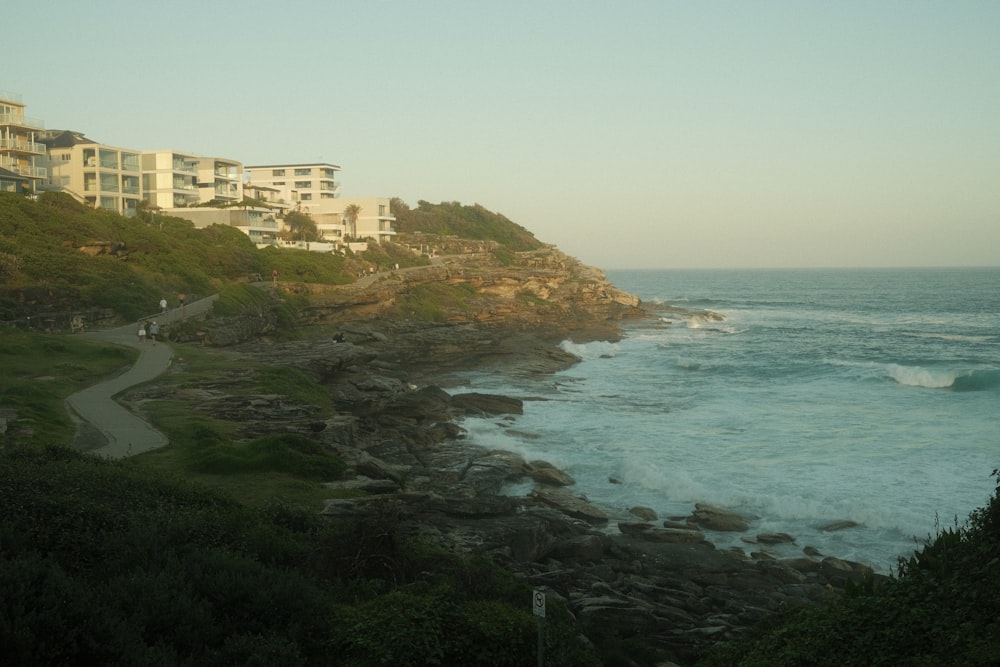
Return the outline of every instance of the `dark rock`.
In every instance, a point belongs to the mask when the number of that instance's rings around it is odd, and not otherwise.
[[[454,407],[463,410],[466,414],[478,416],[492,416],[506,414],[523,414],[523,402],[519,399],[496,395],[476,393],[455,394],[451,398],[451,402]]]
[[[575,480],[568,474],[556,468],[548,462],[535,460],[529,463],[527,472],[532,479],[540,484],[544,484],[554,486],[570,486],[575,484]]]

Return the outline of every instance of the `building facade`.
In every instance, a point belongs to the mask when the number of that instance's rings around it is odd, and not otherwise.
[[[44,130],[44,125],[39,121],[24,116],[25,107],[18,94],[0,90],[0,190],[30,194],[37,192],[39,184],[47,178],[46,168],[37,164],[46,155],[46,147],[36,140],[36,134]]]
[[[340,170],[339,166],[326,163],[308,163],[302,164],[262,165],[245,167],[245,173],[250,184],[272,188],[279,192],[279,200],[292,206],[313,207],[318,203],[337,198],[340,186],[336,178],[336,172]]]
[[[182,208],[199,204],[201,200],[198,184],[200,157],[194,155],[172,151],[144,151],[141,156],[143,194],[150,207],[158,209]]]
[[[331,240],[342,240],[349,237],[355,240],[372,239],[380,243],[392,240],[396,233],[395,218],[390,209],[390,199],[384,197],[339,198],[320,202],[314,206],[301,206],[300,210],[308,214],[316,223],[318,231],[323,238]],[[357,206],[357,218],[353,221],[346,213],[350,206]]]
[[[200,202],[204,204],[213,203],[223,205],[243,202],[243,192],[244,170],[242,163],[234,160],[219,158],[203,158],[198,159],[198,177],[197,182]]]
[[[41,185],[41,189],[67,192],[89,206],[117,212],[126,216],[135,216],[143,197],[140,152],[96,143],[78,132],[53,130],[39,133],[39,142],[46,146],[47,152],[43,160],[47,168],[47,177]]]

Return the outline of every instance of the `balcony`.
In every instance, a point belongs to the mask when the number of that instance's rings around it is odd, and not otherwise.
[[[0,113],[0,125],[8,125],[40,130],[45,129],[43,123],[36,119],[24,117],[22,113]]]
[[[19,139],[11,139],[0,139],[0,150],[23,153],[34,154],[40,154],[44,155],[46,151],[45,145],[36,142]]]
[[[0,168],[2,168],[24,177],[40,179],[48,179],[48,169],[46,168],[22,165],[15,162],[9,159],[0,159]]]

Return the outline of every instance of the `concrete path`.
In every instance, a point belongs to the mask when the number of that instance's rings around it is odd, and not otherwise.
[[[108,443],[89,452],[107,458],[118,459],[152,450],[169,444],[166,436],[116,402],[113,397],[131,387],[156,378],[168,368],[172,357],[172,349],[169,343],[158,341],[155,345],[148,338],[144,344],[137,339],[138,323],[114,329],[86,332],[83,337],[139,349],[141,353],[134,365],[125,373],[98,383],[68,397],[65,402],[70,410],[102,434]],[[162,327],[209,311],[217,296],[213,296],[161,313],[142,318],[143,321],[155,321]]]

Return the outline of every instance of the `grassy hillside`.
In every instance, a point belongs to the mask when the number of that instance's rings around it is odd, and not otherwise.
[[[218,292],[235,283],[252,280],[259,276],[269,279],[273,270],[277,270],[280,280],[339,285],[353,281],[361,268],[398,264],[403,267],[426,262],[401,246],[372,244],[366,253],[343,256],[290,249],[257,249],[247,236],[231,226],[215,225],[199,230],[186,220],[163,215],[126,218],[115,213],[87,208],[65,194],[44,193],[37,202],[12,193],[0,193],[0,322],[22,320],[34,314],[79,311],[91,308],[110,308],[129,321],[156,311],[161,297],[173,302],[181,292],[192,298]],[[400,230],[493,240],[513,251],[536,249],[542,245],[528,231],[504,217],[478,206],[464,206],[455,202],[432,205],[422,201],[416,210],[397,199],[394,204]]]
[[[543,245],[531,232],[511,221],[501,214],[492,212],[477,204],[472,206],[463,205],[458,202],[443,202],[435,205],[425,201],[419,201],[417,208],[412,209],[399,199],[393,199],[392,209],[397,221],[397,228],[402,233],[422,233],[476,240],[492,240],[515,252],[540,249]]]

